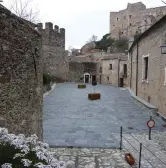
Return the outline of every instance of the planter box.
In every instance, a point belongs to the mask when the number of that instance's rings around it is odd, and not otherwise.
[[[88,99],[92,100],[96,100],[101,98],[101,97],[100,93],[92,93],[88,94]]]
[[[83,89],[87,87],[86,86],[85,84],[79,84],[78,87],[79,89]]]
[[[126,153],[125,156],[125,158],[128,164],[132,166],[133,165],[135,164],[135,160],[133,156],[129,153]]]

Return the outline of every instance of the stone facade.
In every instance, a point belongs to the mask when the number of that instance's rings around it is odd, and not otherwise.
[[[68,62],[68,56],[66,51],[65,50],[65,30],[64,28],[60,28],[56,25],[55,25],[53,30],[53,23],[49,22],[45,23],[45,29],[43,29],[43,24],[41,23],[38,24],[38,31],[40,31],[42,35],[42,50],[44,62],[44,71],[45,73],[49,73],[52,76],[57,77],[62,79],[67,80],[68,73],[69,69]]]
[[[27,22],[11,13],[11,12],[1,5],[0,6],[0,96],[0,118],[6,121],[5,126],[8,128],[10,133],[16,133],[14,134],[22,133],[28,136],[32,134],[37,134],[40,140],[42,140],[42,102],[43,104],[42,77],[43,72],[42,69],[41,42],[42,42],[41,35]]]
[[[128,3],[127,9],[119,11],[120,12],[110,12],[110,32],[112,37],[116,39],[118,39],[124,37],[133,37],[134,35],[142,33],[155,23],[158,20],[166,14],[166,8],[164,5],[163,7],[149,8],[147,9],[145,5],[143,3],[139,2],[131,4],[132,3]]]
[[[129,50],[129,66],[130,78],[129,83],[130,81],[130,87],[136,94],[138,96],[141,98],[157,107],[160,113],[166,117],[166,62],[166,57],[163,53],[162,55],[161,52],[160,46],[163,45],[166,39],[166,16],[165,16],[157,22],[150,28],[141,35],[132,45]]]
[[[88,83],[92,82],[92,76],[97,76],[98,74],[97,70],[98,64],[93,62],[73,62],[73,61],[69,63],[69,75],[68,77],[69,81],[76,82],[84,82],[84,76],[87,72],[90,76],[90,78]]]
[[[111,54],[109,57],[105,58],[102,59],[101,68],[101,83],[104,84],[110,84],[114,85],[119,86],[120,82],[120,78],[123,78],[123,83],[125,87],[128,86],[128,77],[127,66],[128,62],[127,61],[127,57],[126,55],[122,53],[117,53],[119,54]]]

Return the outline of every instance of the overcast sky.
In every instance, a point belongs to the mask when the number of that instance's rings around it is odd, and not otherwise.
[[[71,47],[79,48],[84,45],[87,40],[94,34],[95,35],[100,39],[104,34],[109,33],[109,13],[112,11],[118,11],[126,8],[128,2],[131,3],[137,2],[140,0],[33,0],[32,4],[33,4],[34,8],[36,5],[40,12],[39,18],[40,17],[40,22],[52,22],[55,26],[55,24],[60,26],[58,27],[64,27],[66,30],[66,48],[68,48],[68,46],[73,46]],[[165,4],[160,0],[142,0],[142,1],[147,7],[151,7],[162,6]],[[7,6],[9,0],[4,0],[3,5]]]

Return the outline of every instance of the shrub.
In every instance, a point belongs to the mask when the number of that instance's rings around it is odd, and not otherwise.
[[[44,73],[43,76],[43,85],[45,85],[50,84],[51,80],[51,76],[48,74]]]
[[[27,138],[22,134],[21,134],[17,136],[13,134],[8,134],[8,130],[4,128],[0,128],[0,167],[5,168],[21,168],[25,167],[32,168],[65,168],[65,163],[61,161],[59,161],[53,157],[53,153],[48,150],[49,149],[49,145],[45,143],[36,140],[38,139],[36,135],[32,135],[32,136]]]

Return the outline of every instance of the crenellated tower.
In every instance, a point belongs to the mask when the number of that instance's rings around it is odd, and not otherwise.
[[[66,79],[66,74],[68,71],[68,67],[67,56],[65,50],[65,30],[64,28],[60,28],[57,25],[53,26],[53,23],[49,22],[46,22],[45,25],[45,30],[43,27],[43,23],[38,23],[38,30],[42,35],[42,48],[44,64],[44,72],[56,77],[64,79]]]

